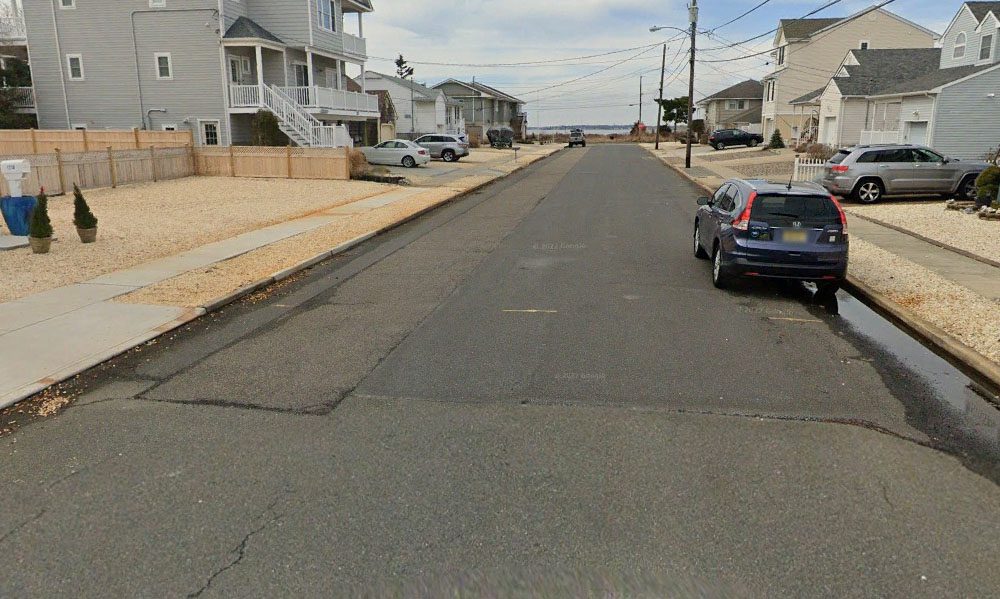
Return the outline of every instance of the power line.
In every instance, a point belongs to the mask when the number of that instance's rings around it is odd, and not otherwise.
[[[448,66],[478,68],[496,68],[538,65],[548,65],[586,59],[595,58],[639,50],[643,50],[659,46],[662,42],[652,44],[633,47],[596,54],[557,59],[553,59],[538,61],[521,62],[511,63],[451,63],[427,61],[407,61],[408,64],[418,65],[439,66]],[[396,58],[375,57],[369,56],[369,60],[390,61],[394,62]]]
[[[566,81],[556,84],[534,90],[527,91],[520,93],[527,94],[535,93],[567,85],[607,71],[617,66],[638,58],[649,51],[651,49],[660,45],[659,43],[654,46],[647,47],[641,52],[603,69]]]
[[[780,24],[779,26],[756,36],[724,46],[715,48],[708,48],[707,50],[723,49],[744,44],[748,42],[756,40],[773,33],[777,32],[780,27]],[[831,0],[831,1],[809,12],[802,16],[791,20],[799,20],[807,18],[819,12],[842,2],[844,0]],[[895,0],[889,0],[881,5],[872,8],[878,8]]]
[[[725,23],[724,23],[709,30],[709,34],[710,33],[727,26],[747,16],[770,2],[772,0],[764,0],[747,11]]]

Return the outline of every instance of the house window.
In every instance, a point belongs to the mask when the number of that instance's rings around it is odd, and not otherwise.
[[[163,124],[162,126],[162,130],[165,131],[177,131],[177,125],[175,124]]]
[[[780,65],[784,64],[785,60],[785,53],[786,47],[782,46],[778,48],[777,64]]]
[[[70,80],[81,81],[85,79],[84,71],[81,54],[67,54],[66,56],[67,68]]]
[[[317,0],[319,24],[322,29],[335,32],[336,30],[336,17],[334,0]]]
[[[979,58],[981,60],[986,60],[990,59],[992,54],[993,39],[994,37],[992,33],[988,35],[983,35],[981,39],[981,44]]]
[[[869,49],[870,42],[866,40],[860,42],[859,47],[861,50],[865,50]]]
[[[774,101],[774,80],[767,81],[766,94],[766,101]]]
[[[60,0],[60,9],[75,9],[75,0]]]
[[[156,78],[162,80],[172,80],[172,62],[170,53],[155,53],[154,57],[156,65]]]
[[[746,107],[746,100],[728,100],[726,105],[727,110],[744,110]]]
[[[205,120],[200,122],[202,144],[208,146],[216,146],[220,145],[220,139],[219,132],[220,122],[217,120]]]
[[[953,51],[953,58],[957,59],[965,56],[967,37],[965,32],[961,32],[957,37]]]

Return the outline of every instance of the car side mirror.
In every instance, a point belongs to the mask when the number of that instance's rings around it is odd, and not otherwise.
[[[947,156],[943,157],[943,163],[946,164],[947,164],[951,162],[951,158]]]
[[[711,203],[711,198],[710,198],[706,196],[702,196],[697,198],[697,204],[700,206],[710,205]]]

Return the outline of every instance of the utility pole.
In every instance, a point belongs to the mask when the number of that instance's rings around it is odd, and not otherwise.
[[[655,149],[659,149],[659,144],[663,105],[662,106],[663,98],[664,75],[665,69],[665,62],[667,46],[664,42],[663,48],[661,68],[661,73],[659,91],[658,107],[655,136]]]
[[[687,142],[685,158],[685,168],[691,168],[692,130],[693,103],[695,68],[695,55],[696,29],[698,14],[697,0],[691,0],[691,4],[689,8],[690,32],[690,58],[689,91],[687,117]]]
[[[410,77],[411,83],[410,88],[411,94],[411,140],[416,138],[415,133],[415,112],[414,89],[414,75],[411,69]],[[693,68],[693,62],[692,64],[692,70]]]
[[[644,76],[640,75],[639,80],[639,111],[638,123],[642,124],[642,82]]]

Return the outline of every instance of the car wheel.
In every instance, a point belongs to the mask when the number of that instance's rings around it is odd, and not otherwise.
[[[816,299],[826,299],[834,296],[840,288],[842,284],[840,280],[829,280],[825,281],[820,281],[816,282]]]
[[[584,142],[580,145],[583,147],[586,147],[586,142]]]
[[[962,200],[976,200],[978,195],[978,190],[976,185],[977,175],[968,175],[962,182],[959,187],[959,195]]]
[[[715,147],[716,150],[725,150],[727,146],[723,143],[717,143]]]
[[[724,289],[728,286],[730,278],[722,263],[722,254],[721,247],[716,243],[712,256],[713,264],[712,277],[713,285],[717,288]]]
[[[447,149],[442,152],[441,157],[443,161],[448,162],[452,162],[456,160],[456,155],[454,151],[449,149]]]
[[[406,155],[402,160],[402,165],[407,168],[413,168],[417,165],[415,160],[412,156]]]
[[[757,146],[759,142],[755,139],[751,139],[748,145],[752,148]]]
[[[884,193],[884,189],[882,183],[875,179],[864,179],[856,187],[853,194],[854,199],[862,203],[868,204],[877,203]]]
[[[694,257],[701,259],[706,259],[709,257],[707,253],[702,247],[700,241],[700,234],[699,225],[700,224],[696,223],[694,229],[693,237]]]

